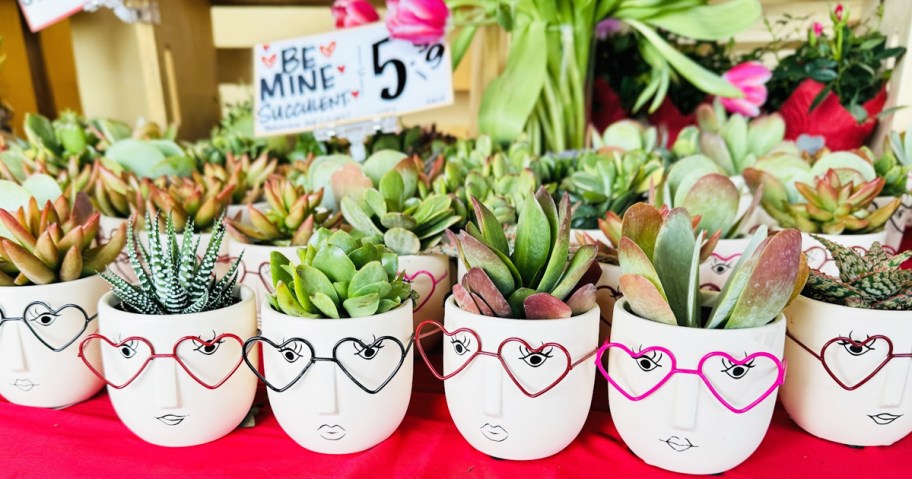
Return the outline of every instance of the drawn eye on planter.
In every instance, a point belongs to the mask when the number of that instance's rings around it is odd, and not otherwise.
[[[224,343],[224,339],[214,340],[214,339],[210,341],[192,340],[192,344],[195,346],[192,350],[204,355],[210,356],[216,353],[220,347]],[[213,338],[218,337],[213,331]]]
[[[496,352],[484,351],[480,337],[473,329],[461,328],[451,332],[446,330],[440,323],[431,320],[420,323],[414,336],[417,349],[433,375],[439,379],[446,380],[460,373],[478,356],[486,356],[497,359],[506,373],[521,392],[529,398],[535,398],[550,391],[566,377],[572,369],[591,358],[597,351],[593,351],[574,361],[566,347],[556,342],[546,342],[537,347],[533,347],[524,339],[513,337],[503,340],[499,345]],[[464,360],[446,375],[436,369],[420,342],[421,338],[439,333],[443,333],[445,343],[449,343],[453,352]],[[470,348],[473,343],[478,345],[475,349]],[[517,344],[518,350],[513,348],[513,343]]]
[[[131,340],[123,343],[118,349],[122,357],[128,359],[132,358],[136,356],[137,348],[136,342]]]
[[[894,353],[894,347],[891,339],[883,335],[869,335],[863,340],[852,339],[851,334],[830,339],[824,343],[819,352],[813,349],[787,331],[787,337],[809,354],[819,361],[826,372],[840,387],[848,391],[853,391],[864,385],[880,372],[891,360],[898,358],[912,359],[912,353]],[[843,368],[839,363],[841,359],[851,359],[852,365],[845,364]],[[833,346],[837,348],[834,355]]]
[[[289,338],[278,344],[263,336],[254,336],[244,343],[242,358],[254,374],[268,387],[279,394],[286,391],[300,381],[313,365],[319,362],[333,363],[357,386],[368,394],[375,394],[381,391],[396,375],[405,361],[412,344],[413,335],[405,344],[393,336],[383,336],[366,342],[354,337],[343,338],[337,342],[333,348],[331,357],[317,357],[312,344],[304,338]],[[250,352],[256,344],[262,344],[264,357],[278,354],[287,365],[295,364],[295,368],[270,372],[271,379],[266,378],[250,360]]]
[[[6,317],[4,312],[0,309],[0,329],[8,322],[21,321],[32,334],[46,347],[55,352],[60,352],[66,349],[82,336],[91,321],[95,319],[96,315],[91,316],[80,306],[73,304],[67,304],[56,309],[41,301],[35,301],[26,306],[21,317]]]
[[[709,352],[700,359],[695,370],[678,367],[675,355],[668,349],[661,346],[651,346],[635,351],[620,343],[605,343],[597,352],[596,365],[609,384],[630,401],[641,401],[660,389],[676,374],[696,375],[720,404],[733,413],[742,414],[752,409],[770,396],[784,381],[785,367],[781,360],[772,354],[765,352],[746,353],[742,360],[722,351]],[[623,356],[611,358],[619,364],[616,368],[617,378],[608,373],[602,360],[604,353],[614,349]],[[741,380],[762,361],[766,372],[748,383],[738,382],[738,388],[726,383],[730,379]],[[634,370],[623,366],[625,356],[633,359],[639,368]],[[665,366],[659,363],[665,359],[669,367],[660,371],[658,375],[650,373]],[[648,376],[637,376],[632,373],[641,371],[650,372]]]
[[[720,261],[713,257],[713,263],[711,264],[711,268],[712,272],[718,275],[723,275],[731,269],[732,265],[729,263]]]

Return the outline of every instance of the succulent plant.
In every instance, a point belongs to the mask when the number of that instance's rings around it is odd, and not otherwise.
[[[347,222],[355,229],[366,235],[382,237],[385,245],[400,255],[414,255],[438,244],[448,228],[462,220],[454,208],[452,197],[442,194],[431,194],[422,199],[417,196],[419,176],[414,164],[408,161],[399,163],[395,168],[383,174],[379,182],[379,188],[366,188],[356,197],[346,196],[341,199],[341,210]]]
[[[884,141],[883,155],[873,163],[878,177],[884,178],[885,185],[881,193],[882,196],[898,197],[909,192],[909,177],[912,172],[912,137],[908,131],[901,133],[891,131]]]
[[[699,289],[699,266],[705,231],[694,234],[692,221],[687,211],[682,208],[671,209],[664,220],[658,210],[647,205],[635,205],[625,214],[623,232],[618,251],[621,269],[620,288],[634,313],[646,319],[673,325],[709,328],[741,328],[762,326],[775,319],[786,305],[801,291],[808,274],[806,259],[801,251],[801,234],[793,229],[782,230],[769,238],[763,224],[758,228],[719,294],[704,304]],[[706,315],[701,306],[712,306]]]
[[[644,198],[649,189],[660,185],[664,171],[661,158],[656,154],[638,150],[623,152],[612,151],[604,153],[586,152],[577,158],[575,170],[561,182],[557,192],[567,192],[575,206],[571,223],[572,228],[592,229],[597,227],[597,221],[609,211],[621,214],[631,205]]]
[[[313,236],[307,247],[298,249],[299,265],[292,265],[290,260],[279,252],[272,252],[270,259],[272,279],[276,292],[267,298],[275,310],[291,316],[310,318],[366,317],[392,310],[410,299],[414,302],[418,297],[399,271],[397,254],[391,250],[367,237],[356,237],[342,230],[333,232],[321,227]]]
[[[34,197],[29,198],[27,206],[10,211],[0,208],[0,221],[9,235],[0,240],[0,285],[5,286],[48,283],[71,281],[103,271],[117,257],[125,244],[125,231],[123,226],[114,233],[107,243],[96,242],[99,225],[100,213],[94,212],[86,195],[79,193],[72,202],[65,196],[58,197],[54,202],[47,201],[42,208]]]
[[[593,149],[600,151],[610,150],[624,152],[637,150],[652,152],[662,147],[662,142],[660,138],[658,129],[654,126],[646,126],[634,120],[626,119],[611,123],[601,134],[590,125],[590,135]]]
[[[247,156],[251,158],[258,158],[264,154],[272,158],[284,158],[290,151],[292,144],[291,139],[285,135],[263,138],[254,138],[252,101],[248,100],[228,106],[227,111],[217,126],[212,129],[210,137],[187,146],[187,151],[196,161],[200,165],[212,164],[225,165],[231,155],[238,157]]]
[[[741,174],[744,169],[753,165],[757,158],[765,155],[783,141],[785,133],[785,122],[779,114],[758,117],[748,122],[747,118],[737,113],[728,116],[718,100],[712,106],[703,103],[695,110],[700,132],[699,140],[701,152],[714,161],[730,176]]]
[[[306,246],[314,231],[321,228],[336,229],[342,224],[342,213],[333,212],[317,207],[322,202],[323,190],[313,193],[307,193],[303,187],[294,185],[289,181],[280,177],[272,177],[264,187],[268,208],[265,212],[258,209],[252,205],[248,205],[250,224],[243,223],[237,218],[227,220],[228,233],[240,242],[248,244],[265,244],[275,246]]]
[[[189,177],[196,169],[195,161],[178,144],[171,140],[163,139],[145,139],[130,138],[113,143],[105,152],[106,166],[118,173],[122,170],[126,170],[142,178],[158,178],[166,176]]]
[[[812,155],[806,152],[799,151],[795,144],[786,142],[782,144],[766,156],[758,159],[752,167],[745,168],[743,175],[749,186],[756,187],[761,181],[760,175],[769,177],[761,179],[763,183],[774,182],[781,183],[766,192],[785,190],[790,202],[795,203],[803,201],[802,196],[795,185],[800,182],[811,183],[831,169],[835,170],[844,184],[852,180],[857,184],[875,179],[878,175],[873,164],[873,154],[867,149],[831,152],[822,148]]]
[[[209,180],[223,186],[234,185],[231,201],[232,204],[250,204],[261,200],[263,196],[263,186],[269,176],[277,170],[278,160],[269,158],[267,152],[263,153],[252,162],[248,155],[236,156],[229,151],[226,155],[224,164],[207,163],[203,164],[202,176]]]
[[[517,225],[515,243],[512,253],[502,226],[492,212],[476,199],[472,199],[476,219],[457,235],[450,232],[451,241],[458,246],[460,259],[469,270],[460,283],[454,286],[453,293],[457,305],[463,310],[488,316],[522,319],[558,319],[584,313],[596,306],[596,284],[602,272],[596,262],[596,246],[590,245],[582,246],[573,253],[569,253],[571,208],[568,195],[564,194],[558,206],[545,188],[541,188],[526,200]]]
[[[148,234],[148,249],[135,238],[134,217],[130,218],[126,241],[128,257],[138,280],[135,284],[109,271],[102,273],[102,277],[112,286],[113,293],[120,299],[122,308],[128,312],[153,315],[191,314],[223,308],[238,302],[233,291],[237,280],[240,257],[232,263],[223,277],[217,278],[214,273],[220,246],[226,231],[220,220],[216,226],[201,258],[196,257],[201,238],[194,234],[183,234],[182,242],[178,240],[173,215],[168,214],[164,222],[164,230],[160,226]],[[156,214],[155,219],[146,211],[145,225],[161,225],[161,218]],[[188,221],[188,230],[192,230],[192,220]]]
[[[165,177],[153,181],[147,178],[142,180],[140,184],[140,188],[148,192],[142,196],[147,197],[147,208],[151,211],[160,211],[173,216],[173,221],[178,232],[188,231],[187,226],[195,227],[194,232],[200,232],[207,231],[215,225],[231,203],[231,195],[235,186],[230,184],[224,186],[202,177],[197,173],[193,178]]]
[[[912,257],[912,250],[894,255],[884,249],[880,243],[874,243],[865,254],[861,255],[852,248],[845,247],[818,236],[811,235],[830,252],[839,270],[839,278],[812,270],[802,293],[805,296],[828,303],[864,309],[893,310],[912,311],[912,270],[905,270],[900,267],[905,261]]]
[[[745,180],[754,187],[763,184],[763,208],[782,226],[788,228],[797,228],[806,233],[847,234],[862,234],[880,231],[899,206],[901,199],[896,198],[880,208],[872,209],[871,205],[883,188],[885,181],[881,178],[858,182],[843,180],[836,169],[828,169],[823,176],[815,178],[813,185],[797,181],[794,185],[805,201],[800,203],[790,202],[787,189],[771,175],[752,171],[745,171]]]
[[[422,158],[436,158],[446,146],[456,141],[454,137],[437,130],[436,124],[429,127],[417,126],[405,129],[398,133],[378,133],[370,137],[366,142],[366,146],[369,153],[374,153],[384,150],[391,150],[403,153],[410,156],[416,155]]]

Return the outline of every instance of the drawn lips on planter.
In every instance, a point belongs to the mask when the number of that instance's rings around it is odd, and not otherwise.
[[[324,439],[331,441],[337,441],[343,438],[346,434],[346,430],[342,426],[336,425],[331,425],[325,424],[320,426],[317,430],[318,434]]]
[[[876,424],[881,425],[887,425],[902,417],[902,415],[897,415],[889,413],[880,413],[875,415],[868,415]]]
[[[681,438],[675,435],[670,437],[666,439],[660,439],[661,442],[665,442],[672,449],[677,452],[683,452],[689,450],[689,449],[698,447],[691,442],[688,438]]]
[[[481,431],[484,437],[491,441],[496,442],[503,442],[509,437],[509,433],[502,427],[498,425],[494,425],[487,423],[481,427]]]
[[[174,426],[178,425],[184,421],[188,416],[186,415],[166,414],[155,418],[168,426]]]
[[[23,391],[24,392],[28,392],[40,385],[35,383],[30,380],[26,378],[19,378],[14,381],[11,385]]]

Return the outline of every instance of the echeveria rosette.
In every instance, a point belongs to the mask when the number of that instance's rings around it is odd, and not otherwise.
[[[170,177],[160,178],[154,181],[147,178],[142,180],[141,188],[147,191],[147,210],[152,211],[160,211],[172,216],[178,233],[185,231],[187,225],[193,226],[196,232],[203,232],[212,229],[231,203],[232,195],[235,185],[231,184],[223,185],[218,182],[197,174],[192,178]]]
[[[703,231],[695,235],[690,215],[682,208],[672,209],[664,219],[658,211],[647,205],[635,205],[625,214],[623,232],[618,252],[621,270],[620,287],[633,312],[643,318],[672,325],[700,328],[737,328],[758,327],[773,321],[800,292],[806,280],[809,270],[801,248],[801,234],[793,229],[787,229],[768,237],[766,227],[761,225],[756,231],[718,296],[704,304],[699,287],[699,268],[703,247]],[[708,315],[704,315],[703,306],[712,307]]]
[[[298,249],[299,265],[292,264],[291,260],[280,253],[274,251],[270,257],[272,279],[276,293],[267,297],[274,310],[291,316],[315,319],[331,319],[365,317],[393,310],[409,300],[417,301],[417,294],[404,279],[398,267],[398,254],[369,238],[353,236],[344,231],[331,232],[325,229],[319,229],[306,247]]]
[[[864,309],[912,311],[912,270],[903,270],[900,265],[912,257],[912,250],[894,255],[884,249],[880,243],[875,242],[864,255],[859,254],[856,250],[839,245],[817,235],[813,235],[831,254],[839,271],[839,277],[834,277],[813,269],[802,292],[804,296],[828,303]]]
[[[568,196],[564,195],[558,206],[546,189],[541,188],[525,202],[517,225],[515,242],[512,252],[502,226],[492,212],[473,197],[472,201],[476,219],[457,235],[449,232],[451,240],[458,248],[460,260],[465,263],[469,273],[453,289],[454,298],[458,306],[465,311],[495,317],[523,319],[554,319],[565,318],[584,313],[595,307],[595,284],[601,275],[601,270],[595,260],[597,250],[594,245],[583,246],[570,254],[570,226],[571,208]]]
[[[699,133],[700,152],[714,161],[730,176],[739,175],[747,168],[753,166],[757,159],[766,155],[783,142],[786,128],[783,118],[776,113],[755,118],[749,121],[744,115],[737,113],[727,115],[718,98],[713,105],[701,104],[696,111]]]
[[[223,188],[230,185],[233,187],[231,200],[233,204],[250,204],[260,201],[263,196],[263,187],[267,179],[277,170],[278,160],[269,158],[268,152],[263,152],[254,161],[246,154],[238,156],[229,151],[226,156],[224,165],[215,163],[203,163],[202,174],[196,172],[192,175],[197,182],[204,178],[212,186],[219,185]]]
[[[883,155],[873,163],[877,176],[884,178],[885,182],[884,188],[881,193],[882,196],[898,197],[909,193],[909,178],[912,173],[912,136],[907,132],[891,132],[884,140]]]

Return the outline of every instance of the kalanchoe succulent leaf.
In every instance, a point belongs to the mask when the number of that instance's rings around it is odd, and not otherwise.
[[[419,253],[421,249],[421,243],[418,237],[411,231],[397,227],[386,230],[383,236],[385,245],[400,255],[415,255]]]
[[[481,315],[488,316],[495,316],[494,310],[485,302],[483,298],[474,292],[469,292],[470,296],[473,301],[478,308]]]
[[[756,264],[756,253],[768,242],[766,225],[761,225],[754,233],[750,241],[735,265],[717,297],[705,327],[710,328],[716,328],[724,324],[728,319],[746,285],[750,275]]]
[[[343,303],[343,307],[348,313],[351,318],[371,316],[376,313],[379,307],[380,299],[377,294],[369,294],[365,296],[353,297],[346,299]]]
[[[290,265],[290,260],[283,254],[277,251],[272,251],[270,254],[270,271],[272,284],[284,283],[285,285],[292,284],[292,278],[290,273],[286,271],[285,266]]]
[[[488,240],[491,246],[505,255],[509,254],[509,246],[502,225],[490,210],[481,203],[478,199],[473,196],[471,200],[477,223],[482,235]]]
[[[729,151],[725,141],[719,134],[703,132],[700,137],[701,150],[708,156],[712,158],[728,175],[732,175],[736,174],[736,166]]]
[[[577,250],[570,261],[562,278],[552,290],[550,294],[560,300],[564,300],[580,285],[580,281],[589,270],[596,259],[598,248],[594,245],[584,245]]]
[[[498,317],[510,317],[512,312],[510,305],[507,300],[497,288],[484,271],[480,268],[475,267],[470,269],[463,278],[462,283],[463,287],[468,291],[477,295],[482,298]]]
[[[453,293],[454,299],[461,310],[476,314],[481,314],[479,309],[470,293],[459,284],[455,284],[453,287]]]
[[[709,174],[700,178],[684,196],[681,202],[675,201],[675,205],[683,207],[692,215],[700,215],[699,229],[711,233],[717,231],[728,231],[735,222],[740,199],[740,195],[736,187],[727,177],[717,174]]]
[[[459,237],[459,241],[462,246],[464,258],[470,268],[475,267],[479,267],[483,270],[502,293],[508,294],[514,290],[516,285],[512,273],[505,263],[488,247],[473,237],[464,233],[460,233]]]
[[[620,288],[634,313],[641,317],[667,324],[676,325],[677,321],[674,313],[663,295],[658,291],[653,283],[643,277],[627,273],[619,278]]]
[[[336,305],[328,295],[319,292],[315,292],[308,299],[321,314],[329,318],[338,319],[340,316]],[[346,300],[347,306],[355,303],[349,303],[355,299],[354,298]],[[347,311],[352,314],[351,309],[346,307]],[[375,295],[372,296],[379,301],[379,298]],[[365,296],[357,299],[365,300]],[[352,315],[352,317],[357,317],[357,315]]]
[[[349,290],[356,292],[360,290],[364,287],[371,284],[381,282],[385,283],[389,277],[379,261],[374,261],[367,264],[358,270],[352,278],[349,284]]]
[[[548,293],[535,293],[525,298],[523,302],[523,307],[526,319],[555,319],[568,318],[572,316],[572,309],[565,302],[555,297]]]
[[[524,306],[525,299],[530,296],[537,293],[534,289],[528,288],[518,288],[508,297],[508,301],[511,307],[513,313],[513,317],[518,318],[525,317]]]
[[[567,306],[569,306],[573,316],[578,315],[589,311],[597,306],[596,297],[597,289],[594,283],[587,283],[575,291],[566,301]]]
[[[313,261],[313,266],[321,270],[333,281],[351,281],[356,271],[354,264],[344,251],[340,248],[334,245],[328,245],[318,250]]]
[[[670,307],[679,321],[684,321],[691,316],[688,295],[690,281],[685,272],[691,271],[693,262],[692,253],[695,247],[694,233],[689,215],[686,210],[679,208],[672,209],[661,227],[656,238],[653,262],[657,273]]]
[[[309,318],[316,318],[317,316],[304,309],[284,282],[279,282],[276,286],[276,299],[283,313],[294,316]]]
[[[551,210],[554,204],[549,195],[547,199],[539,199],[539,194],[536,194],[536,198],[542,205],[552,227],[551,254],[540,281],[537,290],[542,291],[549,291],[557,287],[566,264],[566,257],[569,252],[569,240],[571,216],[569,197],[564,195],[557,210]],[[544,194],[544,189],[539,191]]]
[[[653,207],[644,203],[638,203],[630,207],[624,217],[621,231],[623,236],[629,238],[637,244],[647,257],[653,258],[655,249],[656,240],[663,222],[662,215]]]
[[[535,281],[540,275],[548,259],[551,246],[551,238],[549,221],[539,201],[525,201],[520,217],[516,232],[516,242],[513,257],[515,266],[519,272],[524,284],[534,288]]]

